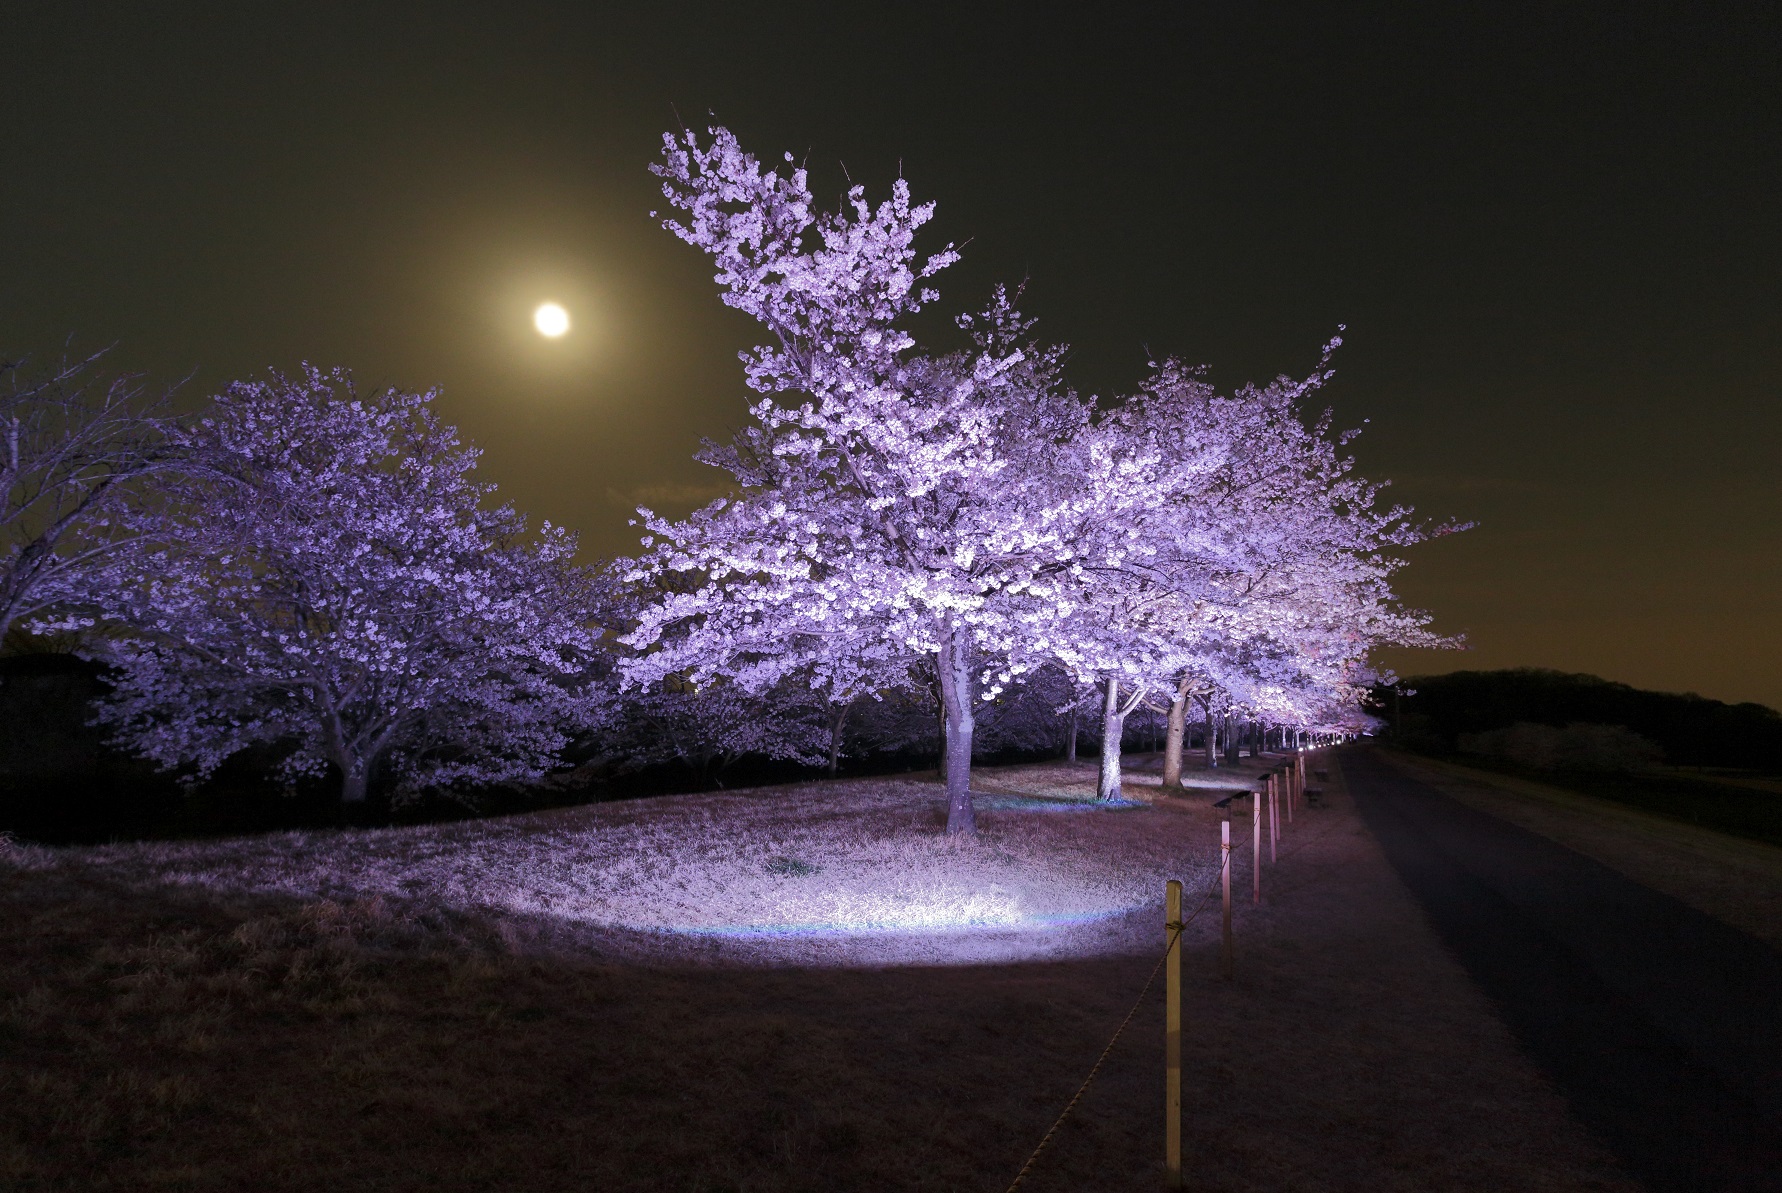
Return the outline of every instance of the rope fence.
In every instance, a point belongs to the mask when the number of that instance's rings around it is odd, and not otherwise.
[[[1006,1193],[1016,1193],[1098,1076],[1109,1056],[1138,1012],[1167,962],[1176,956],[1179,968],[1171,968],[1170,999],[1180,1000],[1179,947],[1184,930],[1209,906],[1215,892],[1223,889],[1225,916],[1222,962],[1223,976],[1230,979],[1230,884],[1231,870],[1230,819],[1222,821],[1221,862],[1191,913],[1180,917],[1180,883],[1170,881],[1165,926],[1168,935],[1166,943],[1137,997],[1085,1077],[1007,1187]],[[1267,772],[1257,780],[1260,790],[1242,793],[1255,801],[1252,813],[1255,836],[1256,901],[1260,902],[1261,816],[1264,802],[1269,804],[1271,864],[1276,862],[1275,847],[1282,832],[1280,795],[1286,795],[1286,821],[1291,825],[1294,806],[1305,790],[1305,767],[1308,751],[1295,751],[1279,770]],[[1166,1057],[1168,1076],[1167,1110],[1173,1121],[1166,1125],[1168,1179],[1170,1188],[1180,1188],[1182,1179],[1180,1164],[1179,1009],[1172,1005],[1168,1015]],[[1291,857],[1304,846],[1290,846],[1284,856]]]
[[[1095,1080],[1111,1052],[1140,1008],[1165,963],[1176,949],[1183,931],[1205,908],[1220,885],[1221,874],[1208,884],[1200,902],[1192,913],[1181,921],[1165,923],[1169,934],[1168,941],[1133,1005],[1115,1031],[1081,1084],[1025,1162],[1005,1193],[1015,1193],[1059,1129],[1067,1119]]]

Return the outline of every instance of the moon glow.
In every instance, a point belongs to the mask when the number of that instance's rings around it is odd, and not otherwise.
[[[534,326],[540,334],[548,338],[558,338],[566,334],[570,327],[569,314],[563,306],[554,302],[546,302],[537,307],[533,316]]]

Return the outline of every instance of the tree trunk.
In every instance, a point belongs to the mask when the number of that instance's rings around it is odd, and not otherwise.
[[[975,834],[975,818],[969,785],[973,731],[975,726],[972,704],[972,683],[968,644],[963,627],[948,625],[943,634],[941,651],[937,660],[944,714],[945,781],[948,799],[947,835]]]
[[[1216,744],[1215,719],[1209,702],[1203,703],[1204,727],[1203,738],[1204,764],[1209,769],[1216,769],[1218,764]]]
[[[1104,800],[1120,799],[1121,790],[1120,756],[1124,718],[1119,714],[1118,680],[1111,676],[1106,679],[1103,721],[1099,761],[1098,798]]]
[[[1188,700],[1186,693],[1187,680],[1180,682],[1169,710],[1162,773],[1162,787],[1181,789]]]
[[[938,754],[937,771],[940,781],[944,784],[947,778],[947,707],[943,683],[937,677],[935,692],[938,710]]]
[[[1142,701],[1146,686],[1141,684],[1123,706],[1119,699],[1119,681],[1111,675],[1106,681],[1106,687],[1098,789],[1098,798],[1104,800],[1116,800],[1121,798],[1121,752],[1125,720]]]
[[[832,779],[837,778],[839,767],[840,745],[840,734],[832,732],[826,767],[826,774]]]
[[[1070,712],[1066,743],[1066,761],[1072,764],[1076,763],[1078,755],[1077,749],[1080,713],[1078,708],[1073,706]]]
[[[1222,717],[1224,732],[1224,751],[1227,763],[1235,766],[1239,760],[1239,746],[1236,732],[1238,725],[1236,718],[1232,714],[1228,713]]]
[[[835,778],[838,773],[842,742],[846,722],[853,706],[850,702],[832,710],[827,768],[828,777]]]
[[[368,778],[365,768],[361,765],[344,767],[340,798],[343,804],[361,804],[366,800],[368,791]]]

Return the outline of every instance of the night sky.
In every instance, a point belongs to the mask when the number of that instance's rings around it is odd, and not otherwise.
[[[591,556],[630,550],[632,504],[681,513],[718,492],[723,478],[689,459],[698,439],[741,423],[747,397],[734,356],[753,326],[719,304],[704,258],[655,226],[652,162],[663,130],[716,117],[761,156],[806,156],[821,194],[856,180],[881,195],[901,168],[918,197],[939,200],[933,245],[967,240],[965,261],[940,279],[947,313],[976,306],[994,281],[1030,279],[1027,304],[1047,336],[1073,344],[1072,379],[1084,391],[1118,394],[1164,353],[1208,363],[1221,385],[1308,371],[1339,323],[1348,328],[1330,398],[1342,423],[1372,422],[1355,448],[1366,470],[1428,515],[1478,521],[1477,530],[1416,549],[1400,590],[1472,642],[1470,653],[1392,657],[1402,671],[1535,665],[1782,707],[1782,89],[1782,10],[1774,5],[1172,5],[1166,18],[1108,16],[1115,6],[865,5],[42,5],[12,2],[0,20],[0,122],[7,158],[0,190],[0,353],[54,355],[67,336],[167,382],[190,373],[189,394],[299,360],[351,366],[364,384],[443,385],[445,413],[486,449],[486,470],[524,510],[579,528]],[[569,307],[576,329],[554,343],[533,332],[530,311],[547,298]]]

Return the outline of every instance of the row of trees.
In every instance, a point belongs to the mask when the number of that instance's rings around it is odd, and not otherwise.
[[[1395,550],[1455,527],[1421,528],[1402,507],[1378,508],[1378,487],[1355,476],[1326,415],[1308,424],[1303,404],[1328,378],[1332,339],[1312,376],[1219,395],[1197,369],[1163,360],[1133,395],[1106,403],[1073,391],[1061,377],[1062,347],[1040,343],[1006,291],[958,322],[969,344],[947,353],[919,349],[906,325],[937,293],[926,283],[957,258],[951,246],[923,258],[913,246],[934,205],[914,203],[904,180],[875,208],[855,186],[837,212],[819,211],[802,168],[766,169],[723,128],[667,137],[657,171],[674,214],[664,226],[712,258],[725,303],[756,318],[769,338],[743,357],[754,421],[729,443],[707,443],[699,458],[732,474],[737,493],[677,522],[640,511],[650,537],[624,580],[663,594],[637,611],[621,670],[627,684],[685,681],[761,693],[791,682],[842,706],[891,687],[929,687],[943,715],[950,832],[973,829],[969,775],[979,709],[1047,669],[1103,690],[1102,796],[1118,797],[1123,719],[1158,692],[1171,708],[1171,778],[1177,777],[1187,709],[1327,730],[1360,728],[1369,650],[1380,645],[1440,645],[1424,615],[1399,608],[1389,585]]]
[[[1178,781],[1191,715],[1212,761],[1217,725],[1328,733],[1360,730],[1372,647],[1438,644],[1423,615],[1401,609],[1389,587],[1398,549],[1432,534],[1353,473],[1327,415],[1307,421],[1304,403],[1328,378],[1333,339],[1312,375],[1222,395],[1181,361],[1160,361],[1134,394],[1103,402],[1064,383],[1061,347],[1040,342],[1006,290],[960,323],[961,347],[924,351],[907,329],[954,250],[918,257],[914,237],[931,215],[901,180],[876,208],[854,187],[839,212],[819,212],[802,169],[766,170],[723,129],[668,138],[657,171],[674,212],[665,226],[713,257],[724,301],[758,319],[768,336],[743,362],[758,399],[744,431],[699,453],[734,479],[733,494],[677,522],[642,510],[643,553],[598,569],[577,562],[575,536],[548,524],[535,531],[474,474],[478,456],[434,412],[435,393],[357,392],[347,374],[313,370],[227,386],[197,418],[175,418],[131,383],[90,384],[91,361],[28,383],[10,369],[8,500],[0,617],[73,634],[109,665],[112,692],[98,716],[130,750],[200,777],[246,747],[277,743],[288,775],[331,773],[350,802],[381,781],[404,791],[523,780],[553,768],[578,736],[637,760],[679,756],[703,768],[748,752],[834,767],[843,751],[942,740],[951,832],[972,830],[971,757],[986,745],[1046,746],[1099,712],[1103,797],[1118,797],[1123,724],[1139,708],[1167,709],[1166,781]]]

